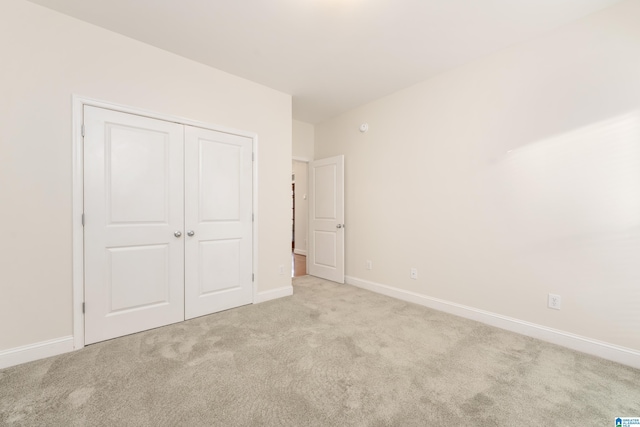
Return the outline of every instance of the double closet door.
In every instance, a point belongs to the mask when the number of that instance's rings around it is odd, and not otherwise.
[[[251,303],[253,298],[252,273],[252,142],[250,138],[89,106],[84,106],[84,153],[85,343],[89,344],[165,325]]]

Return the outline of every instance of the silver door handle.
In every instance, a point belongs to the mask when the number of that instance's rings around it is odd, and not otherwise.
[[[342,224],[337,224],[336,227],[337,228],[339,229],[342,228]]]
[[[182,234],[181,231],[175,231],[174,234],[174,236],[178,238],[181,237]]]
[[[190,237],[195,235],[195,232],[193,230],[189,230],[187,233],[188,237],[189,235]]]

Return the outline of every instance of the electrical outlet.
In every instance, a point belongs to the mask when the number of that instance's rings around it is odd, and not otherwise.
[[[548,294],[548,307],[553,309],[560,310],[561,308],[561,297],[560,295],[552,294]]]
[[[279,268],[279,273],[280,275],[284,275],[285,273],[285,269],[284,265],[280,265]]]
[[[410,271],[410,278],[416,280],[418,277],[418,273],[417,268],[411,268]]]
[[[365,266],[366,268],[366,270],[372,270],[372,261],[370,260],[366,260]]]

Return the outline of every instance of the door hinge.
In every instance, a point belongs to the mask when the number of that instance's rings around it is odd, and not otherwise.
[[[82,137],[85,137],[85,126],[86,125],[82,124],[81,129],[81,133]]]
[[[253,272],[252,274],[252,282],[256,281],[255,280],[255,276]]]
[[[84,315],[85,311],[85,304],[83,301],[82,306],[82,312]]]
[[[252,161],[255,161],[255,153],[252,152]]]
[[[254,222],[254,215],[252,212],[252,222]]]
[[[83,213],[81,217],[81,221],[83,228],[85,225],[85,214]]]

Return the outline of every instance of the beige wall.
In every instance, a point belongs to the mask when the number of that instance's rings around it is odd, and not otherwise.
[[[640,94],[640,2],[631,0],[590,16],[535,41],[504,50],[315,126],[315,159],[344,153],[346,164],[346,275],[390,286],[630,348],[640,351]],[[547,308],[547,293],[562,295],[562,309],[558,311]],[[418,280],[409,279],[409,268],[418,267]],[[369,133],[359,133],[358,125],[368,121]],[[365,260],[373,260],[373,271],[365,270]]]
[[[306,255],[307,251],[308,221],[308,162],[293,160],[293,172],[295,175],[295,189],[296,193],[295,204],[295,252],[302,255]]]
[[[278,274],[278,266],[290,264],[289,234],[291,142],[292,132],[290,96],[196,63],[21,0],[3,0],[0,4],[0,186],[2,237],[0,245],[0,350],[72,335],[72,167],[71,104],[72,94],[257,133],[259,180],[258,225],[259,265],[256,273],[260,292],[290,285],[290,277]]]
[[[308,123],[294,120],[292,122],[292,149],[293,157],[306,160],[313,160],[314,150],[314,126]]]

